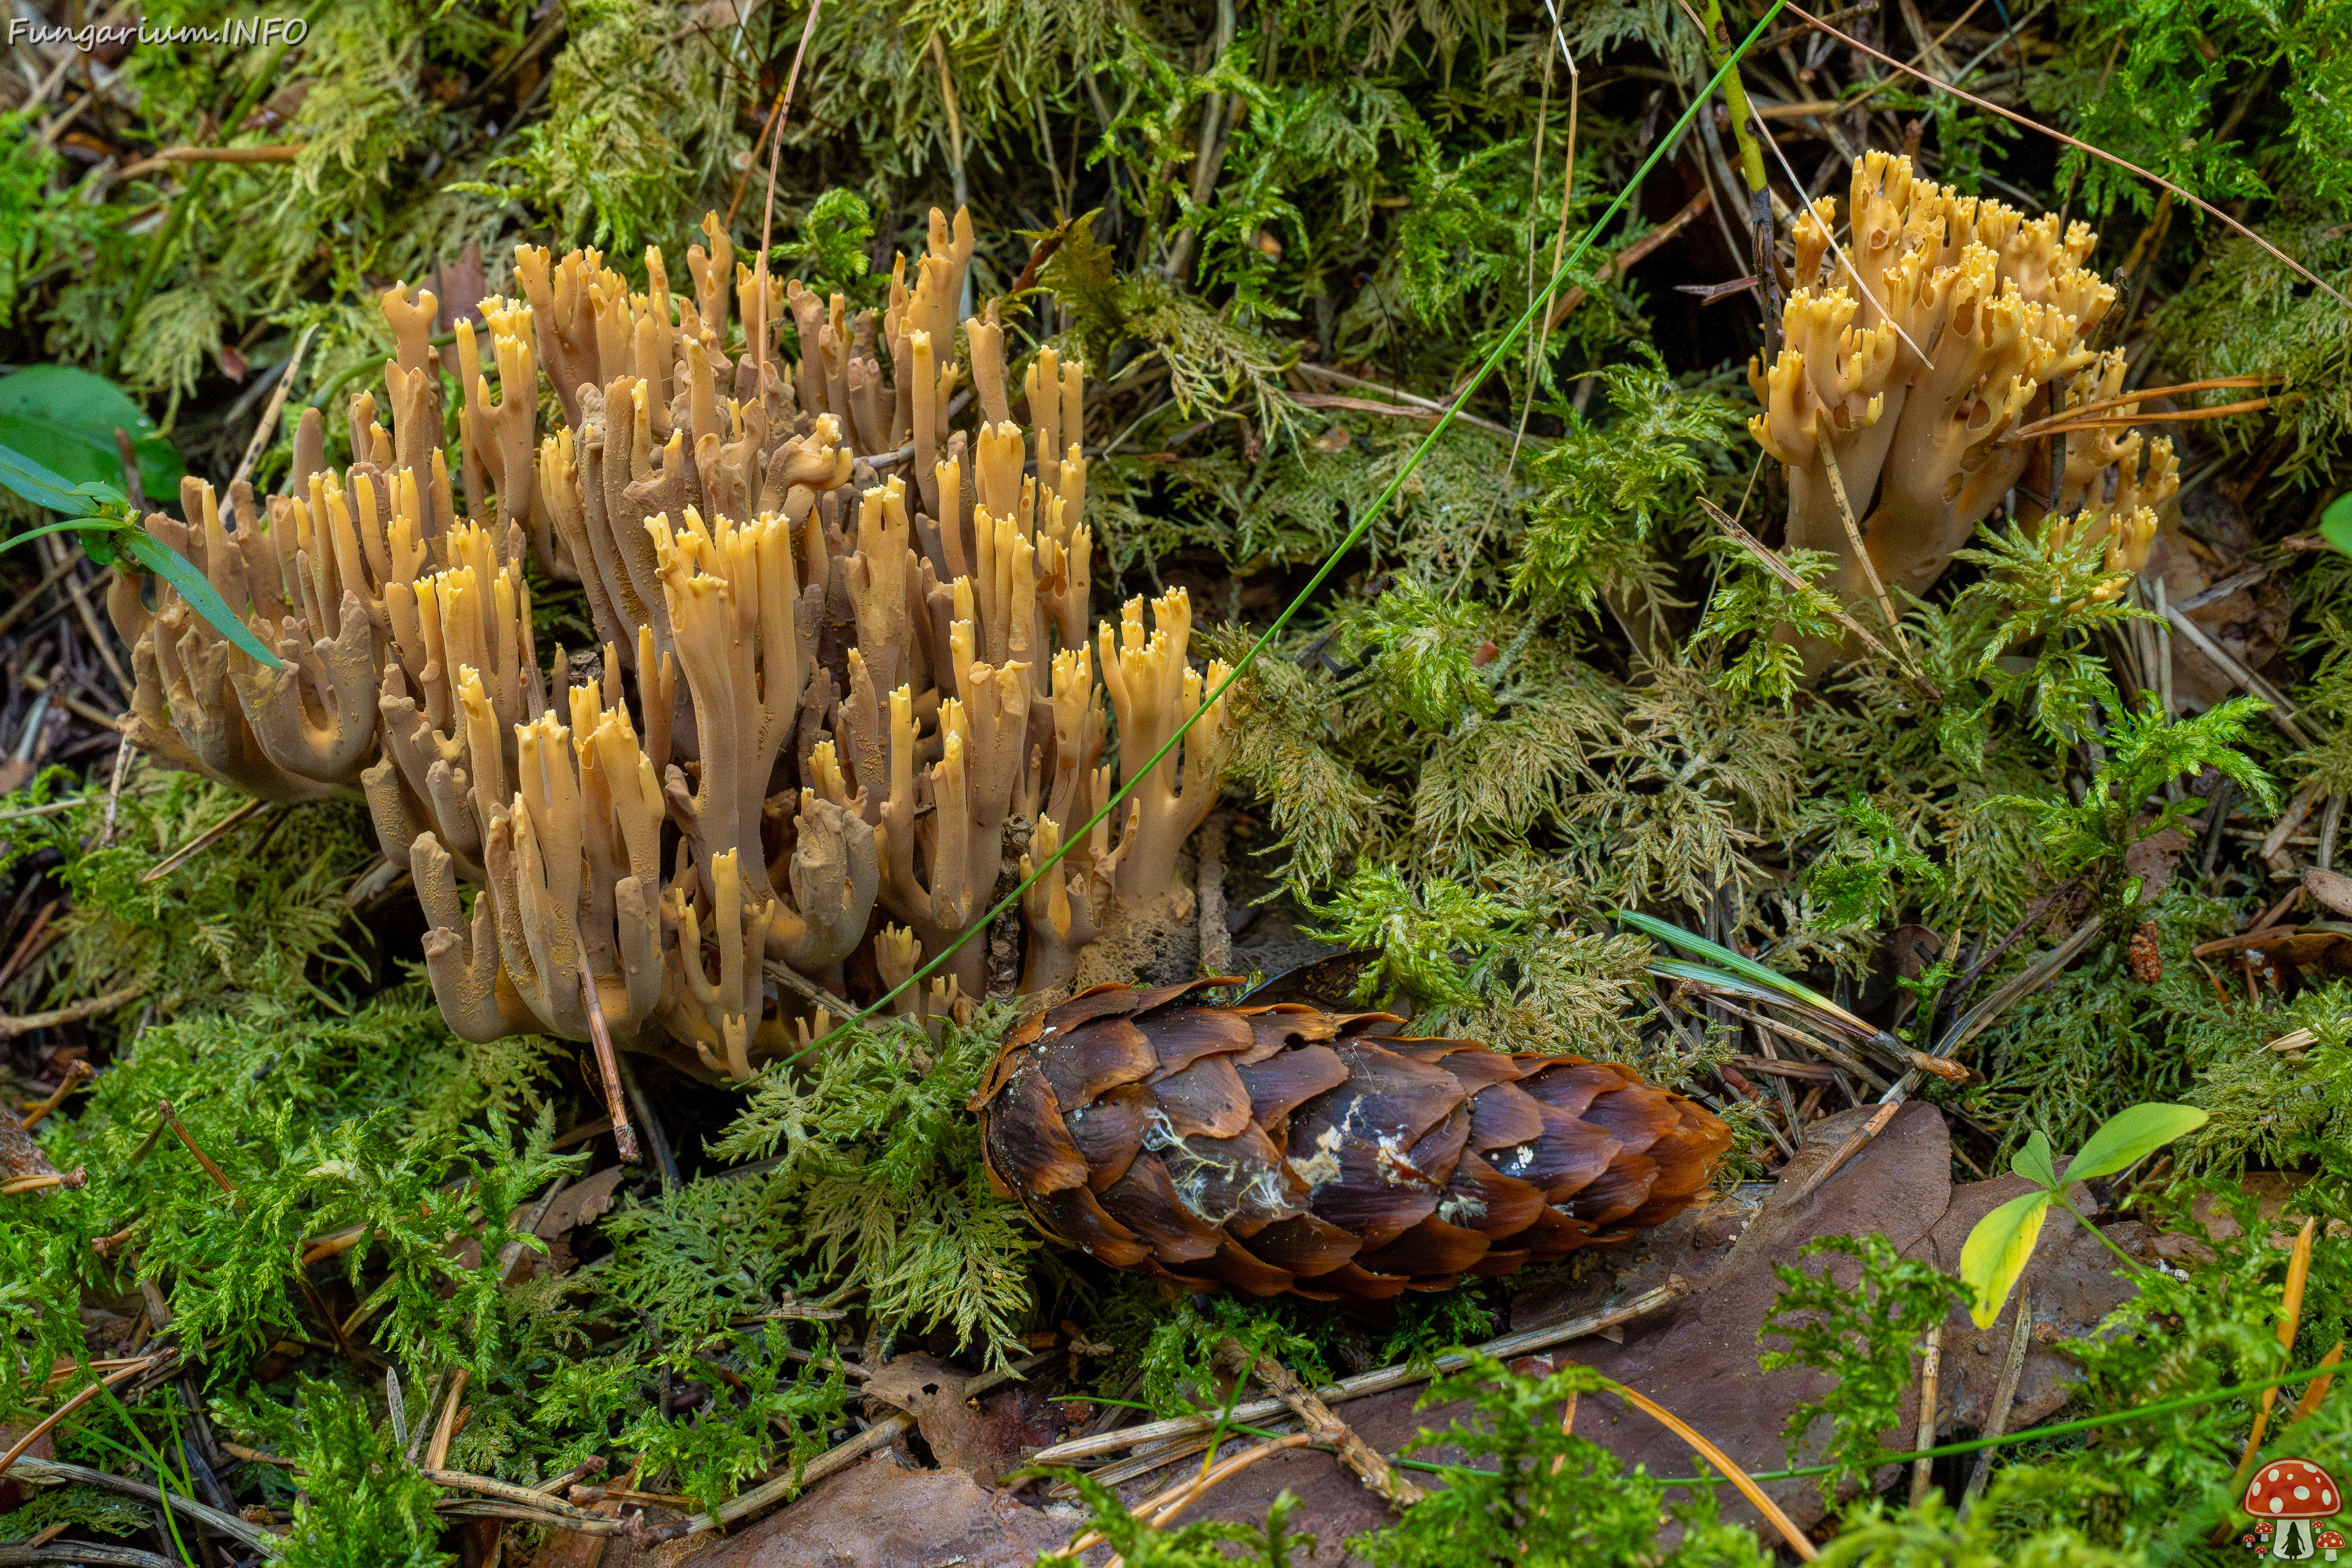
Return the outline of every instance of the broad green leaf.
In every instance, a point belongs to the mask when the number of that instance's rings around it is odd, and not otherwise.
[[[0,484],[26,500],[52,511],[78,514],[86,510],[75,483],[38,461],[5,445],[0,443]]]
[[[1710,959],[1745,978],[1847,1022],[1867,1034],[1874,1033],[1867,1024],[1810,988],[1731,950],[1664,921],[1635,910],[1619,910],[1617,919],[1647,935],[1694,954]]]
[[[2339,552],[2352,555],[2352,493],[2347,493],[2330,503],[2322,514],[2319,529],[2322,537]]]
[[[176,450],[142,409],[121,390],[101,377],[67,365],[37,365],[0,379],[0,441],[65,478],[68,486],[92,480],[121,487],[123,468],[113,431],[120,427],[131,437],[142,487],[152,502],[163,503],[173,499],[185,468]]]
[[[2012,1171],[2048,1189],[2056,1190],[2059,1184],[2053,1165],[2051,1146],[2045,1134],[2037,1129],[2012,1159]]]
[[[1971,1292],[1970,1320],[1979,1328],[1991,1328],[2030,1259],[2053,1198],[2049,1191],[2027,1193],[1990,1212],[1975,1226],[1963,1246],[1958,1276]]]
[[[2206,1111],[2190,1106],[2148,1101],[2129,1107],[2107,1121],[2091,1137],[2069,1164],[2066,1174],[2069,1181],[2084,1180],[2122,1171],[2150,1152],[2205,1124],[2210,1118]]]
[[[282,661],[258,641],[205,576],[192,563],[142,530],[121,530],[122,548],[142,565],[169,581],[202,617],[241,649],[271,669],[283,668]]]

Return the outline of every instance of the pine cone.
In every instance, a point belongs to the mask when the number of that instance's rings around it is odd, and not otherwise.
[[[997,1189],[1020,1202],[1040,1229],[1116,1268],[1142,1269],[1196,1291],[1228,1285],[1253,1295],[1385,1300],[1407,1289],[1444,1289],[1467,1274],[1498,1275],[1659,1224],[1688,1205],[1731,1141],[1726,1124],[1695,1103],[1648,1085],[1627,1068],[1566,1056],[1502,1055],[1472,1041],[1373,1037],[1387,1013],[1332,1014],[1297,1004],[1225,1008],[1181,1001],[1203,981],[1154,989],[1097,986],[1028,1022],[1009,1042],[971,1107],[981,1113],[984,1157]]]

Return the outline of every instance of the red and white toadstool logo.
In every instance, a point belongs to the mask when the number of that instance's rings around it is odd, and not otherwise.
[[[2283,1458],[2264,1465],[2251,1480],[2242,1504],[2256,1520],[2273,1526],[2266,1554],[2278,1561],[2308,1561],[2324,1555],[2331,1563],[2345,1547],[2345,1538],[2336,1530],[2318,1531],[2314,1521],[2328,1519],[2339,1512],[2343,1500],[2340,1489],[2324,1468],[2301,1459]]]

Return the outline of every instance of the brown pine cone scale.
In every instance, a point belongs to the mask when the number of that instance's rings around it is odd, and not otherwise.
[[[991,1179],[1049,1236],[1116,1268],[1144,1270],[1186,1288],[1376,1301],[1558,1258],[1579,1247],[1621,1241],[1689,1205],[1731,1142],[1727,1126],[1696,1103],[1651,1086],[1626,1067],[1566,1056],[1497,1053],[1474,1041],[1391,1037],[1368,1032],[1397,1019],[1385,1013],[1331,1014],[1295,1003],[1227,1008],[1185,1002],[1206,980],[1154,989],[1097,986],[1028,1021],[1009,1041],[974,1100]]]

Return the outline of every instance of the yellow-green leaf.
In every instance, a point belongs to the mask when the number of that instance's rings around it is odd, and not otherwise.
[[[2148,1101],[2126,1108],[2100,1126],[2067,1166],[2068,1182],[2089,1179],[2122,1171],[2150,1152],[2205,1124],[2210,1120],[2208,1112],[2191,1106]]]
[[[1971,1292],[1970,1320],[1979,1328],[1991,1328],[2030,1259],[2053,1198],[2049,1191],[2038,1191],[2021,1195],[1987,1215],[1969,1233],[1961,1253],[1959,1277]]]

